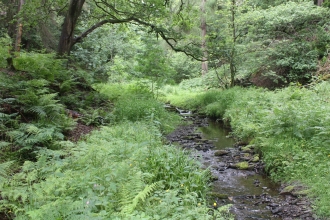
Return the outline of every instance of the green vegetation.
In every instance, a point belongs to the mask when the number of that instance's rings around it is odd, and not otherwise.
[[[235,87],[228,90],[213,90],[201,93],[195,97],[193,106],[190,98],[187,98],[179,93],[175,96],[180,97],[180,101],[174,100],[176,104],[183,103],[198,110],[215,119],[221,119],[233,128],[233,135],[239,139],[254,145],[262,155],[262,159],[266,164],[266,169],[270,176],[276,181],[294,182],[299,181],[307,186],[311,188],[309,195],[313,200],[317,213],[321,216],[329,216],[329,184],[330,172],[329,168],[330,160],[330,152],[328,148],[328,138],[330,126],[328,118],[328,112],[330,111],[329,96],[329,90],[330,86],[328,82],[324,82],[316,85],[308,89],[300,86],[292,86],[282,89],[273,91],[257,88],[245,88]],[[169,94],[169,100],[174,94]],[[178,88],[172,88],[177,91],[181,89]]]
[[[97,1],[93,0],[47,1],[0,0],[0,213],[10,219],[181,219],[230,219],[225,207],[216,209],[208,207],[206,195],[209,190],[209,170],[200,170],[200,165],[179,148],[166,145],[162,137],[181,123],[179,116],[164,110],[164,102],[202,113],[213,119],[219,119],[232,128],[234,137],[254,146],[258,151],[253,160],[263,160],[270,177],[276,181],[297,182],[306,186],[300,193],[313,199],[315,212],[321,217],[330,218],[329,188],[330,172],[329,130],[329,80],[330,16],[329,0],[289,0],[249,0],[167,1],[155,0],[145,1],[137,0]],[[95,129],[90,136],[79,136]],[[248,168],[244,163],[240,168]]]
[[[1,208],[11,215],[15,215],[17,219],[76,219],[80,218],[97,219],[195,219],[212,219],[205,204],[204,196],[208,190],[207,183],[209,174],[208,170],[200,170],[199,165],[180,150],[172,146],[164,146],[161,141],[159,130],[150,122],[123,122],[113,127],[102,127],[100,131],[93,132],[85,142],[80,142],[74,147],[64,149],[60,151],[44,150],[40,151],[36,162],[26,161],[22,167],[22,171],[2,181],[1,188],[3,198]],[[221,213],[215,213],[219,218]]]

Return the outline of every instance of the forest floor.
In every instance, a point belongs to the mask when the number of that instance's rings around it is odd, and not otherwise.
[[[78,122],[76,126],[73,130],[69,131],[67,135],[67,139],[73,142],[76,142],[84,138],[84,136],[88,134],[94,130],[100,128],[93,126],[89,125],[89,126],[83,124],[79,122]]]

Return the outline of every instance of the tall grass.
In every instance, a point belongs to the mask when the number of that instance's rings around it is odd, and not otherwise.
[[[113,114],[115,118],[115,122],[120,122],[124,120],[128,120],[133,122],[137,121],[146,120],[151,121],[160,128],[163,133],[168,133],[172,131],[180,122],[180,116],[174,113],[168,112],[164,109],[164,104],[158,101],[155,96],[147,85],[140,82],[132,82],[130,83],[104,84],[95,86],[102,93],[109,97],[114,103],[114,109]]]

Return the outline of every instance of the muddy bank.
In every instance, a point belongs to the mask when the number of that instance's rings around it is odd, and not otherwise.
[[[210,204],[216,203],[218,207],[227,204],[232,204],[231,212],[237,217],[234,218],[240,220],[247,219],[283,219],[287,220],[296,219],[304,219],[308,220],[317,219],[312,212],[311,205],[304,195],[304,188],[288,186],[273,183],[265,176],[264,167],[259,155],[255,151],[253,147],[238,143],[231,139],[226,138],[227,132],[220,125],[205,118],[182,112],[185,119],[188,123],[167,136],[168,142],[178,144],[183,148],[191,150],[193,156],[197,159],[201,161],[205,168],[210,167],[213,177],[213,192],[210,199]]]

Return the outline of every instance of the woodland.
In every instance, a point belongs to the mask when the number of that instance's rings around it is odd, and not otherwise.
[[[212,175],[185,151],[166,142],[164,136],[183,123],[179,115],[164,109],[165,103],[193,111],[222,122],[232,129],[231,135],[237,140],[254,146],[260,154],[268,175],[273,181],[304,185],[304,193],[312,202],[315,219],[330,219],[330,82],[330,0],[114,0],[0,0],[0,219],[55,219],[234,219],[226,206],[214,208],[209,204],[208,197]]]

